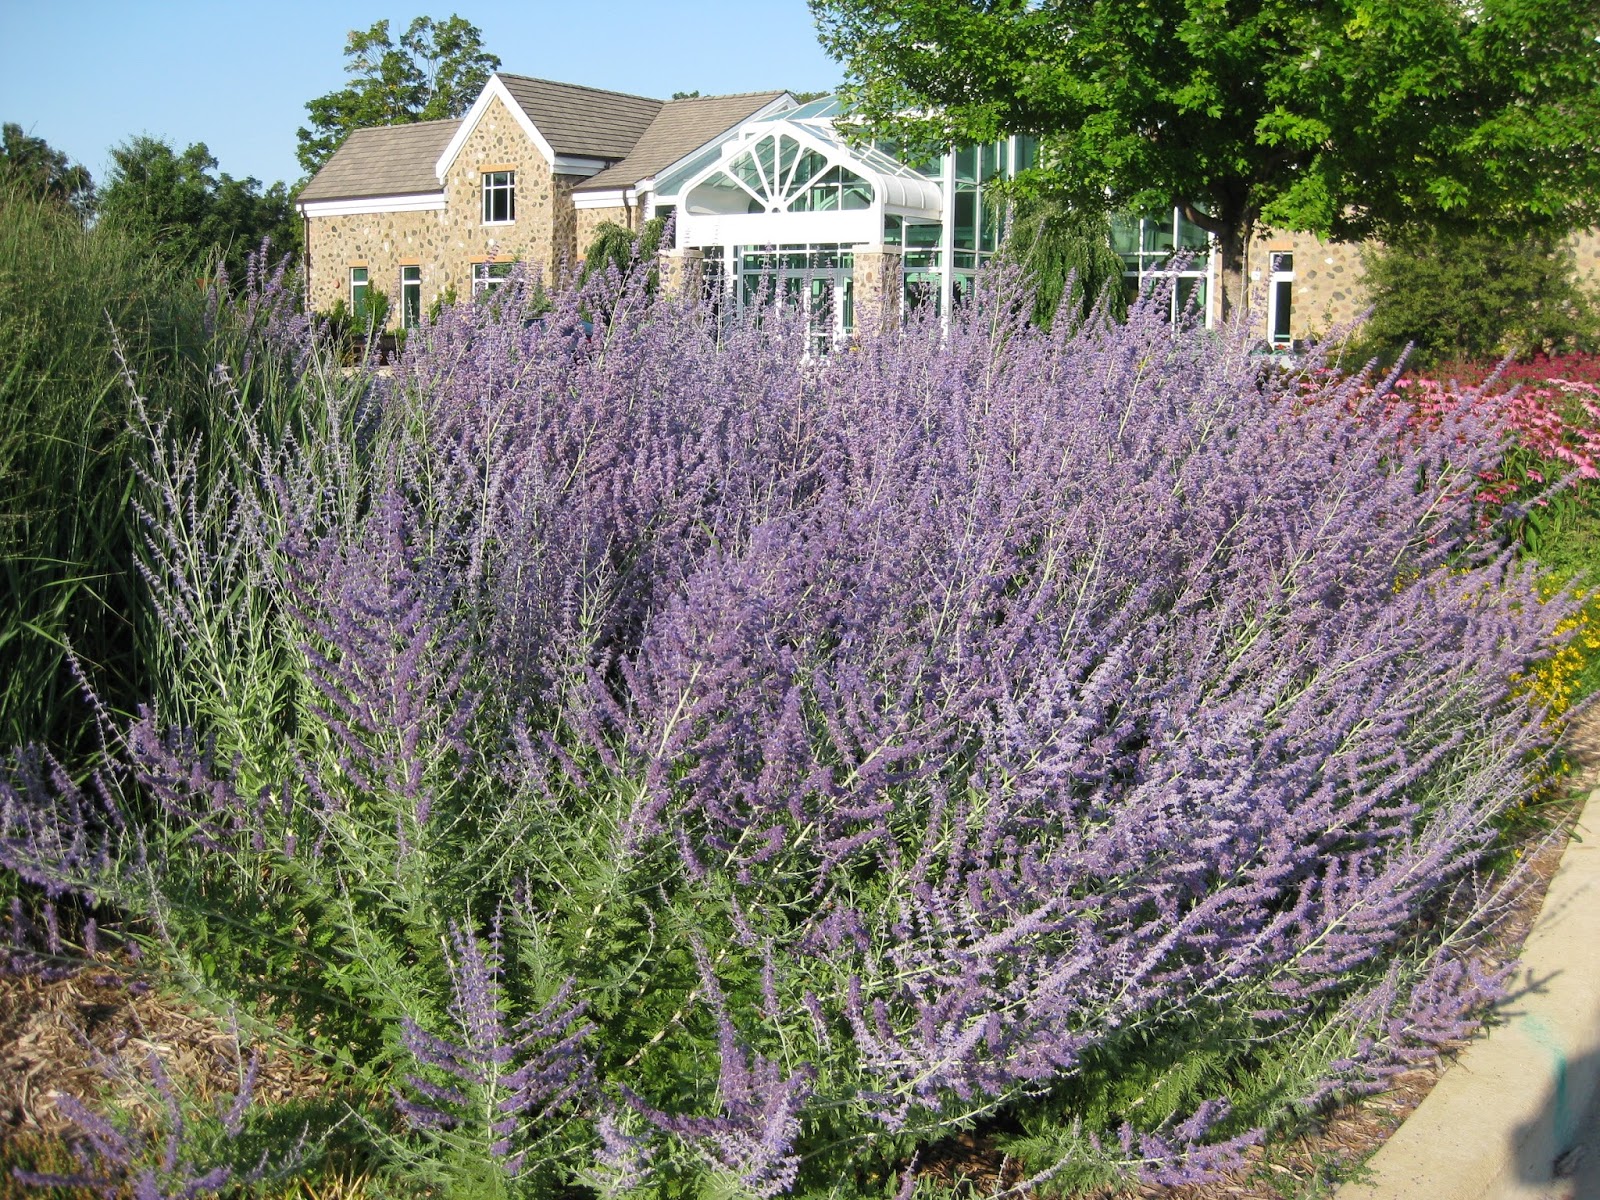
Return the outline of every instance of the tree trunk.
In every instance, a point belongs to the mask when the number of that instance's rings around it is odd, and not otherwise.
[[[1235,225],[1222,233],[1217,240],[1221,289],[1221,320],[1227,321],[1235,317],[1242,320],[1248,316],[1250,305],[1250,289],[1246,271],[1246,260],[1249,232]]]

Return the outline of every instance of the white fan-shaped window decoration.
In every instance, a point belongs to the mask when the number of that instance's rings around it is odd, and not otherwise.
[[[690,191],[687,202],[690,213],[780,212],[817,212],[868,209],[873,199],[872,183],[787,134],[768,134],[756,140],[746,149],[731,157],[722,168]]]

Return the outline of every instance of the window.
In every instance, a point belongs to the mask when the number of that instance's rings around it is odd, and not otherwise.
[[[486,261],[472,264],[473,280],[473,295],[475,299],[493,292],[502,286],[510,276],[514,263]]]
[[[402,306],[402,324],[404,328],[413,328],[419,325],[421,320],[421,268],[415,264],[401,267],[401,279],[400,290]]]
[[[483,220],[485,224],[504,224],[515,222],[515,172],[510,170],[483,173]]]
[[[1274,347],[1287,347],[1292,345],[1292,306],[1294,275],[1293,254],[1287,252],[1273,252],[1269,256],[1268,328],[1271,342]]]
[[[1175,208],[1139,217],[1123,214],[1112,216],[1112,248],[1123,259],[1125,293],[1130,303],[1154,287],[1171,289],[1168,306],[1169,319],[1176,320],[1192,309],[1201,321],[1210,326],[1212,316],[1209,305],[1210,235],[1182,215],[1181,209]]]
[[[350,291],[349,302],[351,311],[357,320],[364,320],[367,314],[369,289],[368,267],[363,266],[351,266],[350,271]]]

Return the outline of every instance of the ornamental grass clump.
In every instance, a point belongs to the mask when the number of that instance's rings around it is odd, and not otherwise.
[[[1353,384],[1315,404],[1260,371],[1243,340],[1167,326],[1163,302],[1041,334],[1001,279],[941,329],[930,317],[817,357],[800,315],[765,307],[732,321],[606,272],[547,305],[526,279],[414,332],[392,377],[331,373],[295,332],[258,348],[300,365],[298,420],[266,427],[239,402],[241,461],[213,487],[201,445],[153,443],[144,489],[150,601],[168,622],[175,670],[91,787],[35,769],[6,784],[0,860],[34,895],[114,921],[191,994],[231,1007],[247,1036],[290,1039],[324,1056],[374,1164],[456,1195],[911,1195],[927,1155],[962,1132],[1020,1163],[1038,1186],[1197,1179],[1227,1168],[1263,1133],[1331,1096],[1362,1091],[1462,1035],[1499,980],[1476,954],[1505,897],[1476,871],[1547,738],[1535,700],[1509,682],[1552,648],[1568,602],[1541,603],[1533,577],[1481,535],[1472,481],[1498,457],[1501,433],[1468,410],[1416,427]]]

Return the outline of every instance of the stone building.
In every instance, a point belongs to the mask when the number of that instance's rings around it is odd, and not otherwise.
[[[514,75],[496,74],[464,118],[355,130],[302,191],[296,205],[304,221],[308,302],[312,309],[325,312],[342,299],[351,309],[364,310],[374,289],[388,297],[391,325],[415,324],[436,300],[463,300],[491,289],[520,261],[554,281],[573,268],[599,223],[611,219],[635,228],[653,175],[720,143],[744,120],[795,104],[785,91],[664,101]]]

